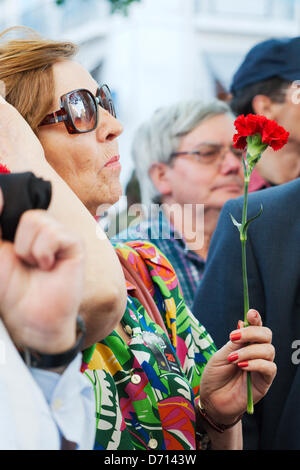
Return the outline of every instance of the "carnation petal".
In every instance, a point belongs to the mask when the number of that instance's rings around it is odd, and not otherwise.
[[[7,166],[0,163],[0,174],[10,174],[10,170],[6,167]]]
[[[267,119],[265,116],[249,114],[245,117],[244,115],[239,116],[234,122],[237,132],[233,137],[234,146],[235,148],[244,149],[247,145],[246,137],[252,136],[260,134],[262,143],[269,146],[275,150],[281,149],[288,141],[289,133],[285,131],[285,129],[277,124],[276,121]]]
[[[241,150],[245,149],[247,145],[247,141],[246,137],[242,136],[238,135],[240,134],[235,134],[233,137],[234,148],[241,149]]]

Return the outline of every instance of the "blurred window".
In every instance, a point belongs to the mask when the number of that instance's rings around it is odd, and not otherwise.
[[[240,64],[243,57],[243,53],[235,53],[231,51],[219,53],[220,52],[207,52],[203,51],[203,57],[212,80],[216,87],[218,87],[218,83],[227,93],[229,90],[230,86],[234,72],[235,72]]]
[[[238,2],[235,0],[195,0],[195,7],[197,12],[200,13],[225,17],[230,15],[231,18],[237,17],[260,18],[265,19],[269,18],[272,19],[279,18],[289,20],[293,20],[295,17],[296,4],[299,4],[299,0],[245,0]]]
[[[64,28],[69,29],[83,24],[84,23],[95,20],[96,18],[100,19],[101,0],[73,0],[71,1],[67,1],[59,8],[62,8],[63,12],[62,24],[64,25]]]
[[[98,19],[106,17],[103,6],[106,4],[106,0],[66,0],[64,4],[60,5],[56,5],[54,0],[19,0],[19,23],[29,26],[44,34],[50,34],[54,30],[67,30],[78,27]]]
[[[49,4],[49,0],[44,1],[42,6],[40,0],[20,0],[20,24],[25,25],[31,27],[36,30],[43,33],[48,33],[50,27],[49,22],[50,20],[47,14],[47,9],[43,8],[45,4]]]

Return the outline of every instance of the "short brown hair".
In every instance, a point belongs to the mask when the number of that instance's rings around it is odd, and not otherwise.
[[[54,81],[52,67],[58,61],[71,58],[77,53],[77,46],[71,42],[65,42],[45,39],[29,27],[16,26],[7,29],[0,34],[0,81],[4,82],[5,88],[6,100],[16,108],[29,124],[35,133],[39,124],[53,105],[54,97]],[[5,37],[11,32],[15,34],[21,32],[23,37],[20,39],[6,39]]]
[[[256,95],[262,95],[266,96],[270,98],[272,102],[281,103],[285,102],[286,96],[286,89],[290,86],[292,82],[281,78],[281,77],[276,76],[271,78],[261,81],[254,83],[236,91],[233,95],[230,105],[232,110],[237,116],[240,115],[255,114],[253,107],[253,101]]]

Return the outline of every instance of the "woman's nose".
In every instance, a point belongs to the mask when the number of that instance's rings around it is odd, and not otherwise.
[[[98,125],[96,131],[97,139],[99,142],[103,142],[112,141],[118,137],[123,131],[123,127],[119,121],[107,111],[100,107],[99,108],[99,120]]]

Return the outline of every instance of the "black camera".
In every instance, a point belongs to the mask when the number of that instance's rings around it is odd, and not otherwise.
[[[2,239],[10,241],[14,241],[16,231],[20,218],[25,211],[35,209],[48,209],[51,199],[51,183],[35,176],[32,172],[25,172],[27,173],[0,174],[0,187],[2,191],[4,200],[4,206],[1,214],[0,215],[0,224],[2,231]]]

